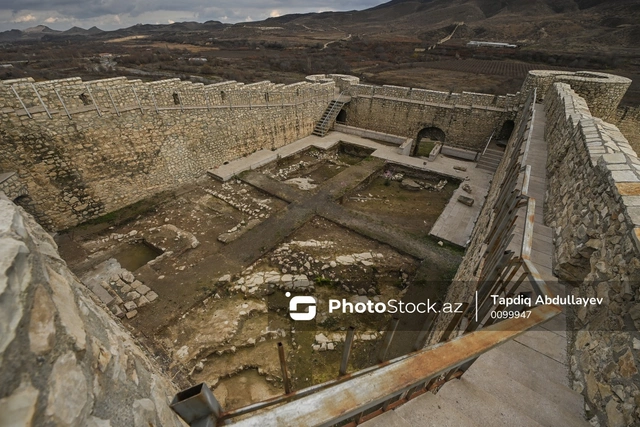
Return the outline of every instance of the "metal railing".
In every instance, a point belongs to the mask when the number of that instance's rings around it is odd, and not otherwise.
[[[463,310],[447,319],[443,334],[435,346],[422,348],[429,335],[433,333],[438,320],[436,315],[429,315],[411,353],[385,362],[385,356],[398,323],[396,319],[392,322],[381,349],[379,364],[348,374],[346,368],[353,340],[347,339],[343,348],[342,362],[336,379],[296,391],[287,390],[285,395],[229,411],[222,411],[207,386],[201,384],[178,394],[172,403],[172,408],[194,426],[211,426],[232,424],[238,426],[331,426],[336,424],[354,426],[464,374],[478,357],[490,350],[547,321],[562,312],[556,305],[544,305],[521,309],[530,313],[526,316],[500,320],[490,314],[494,311],[502,311],[508,307],[495,303],[491,295],[512,296],[527,282],[537,297],[554,297],[553,293],[544,281],[531,261],[535,206],[535,200],[528,195],[531,167],[521,166],[528,149],[534,114],[534,102],[527,102],[516,135],[512,137],[508,153],[501,166],[505,176],[492,207],[493,213],[476,289],[472,298],[464,304]],[[516,220],[524,211],[524,226],[518,254],[508,248],[513,240]],[[288,384],[288,372],[283,362],[283,378]],[[346,336],[354,336],[351,328]]]

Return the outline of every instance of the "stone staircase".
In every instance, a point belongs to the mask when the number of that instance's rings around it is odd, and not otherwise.
[[[314,135],[322,137],[326,135],[332,124],[335,120],[342,108],[346,103],[346,101],[341,101],[339,96],[337,100],[332,100],[329,104],[320,120],[316,125],[312,133]]]
[[[566,316],[562,313],[544,324],[519,336],[515,339],[493,349],[479,357],[461,377],[445,383],[436,394],[428,392],[362,424],[367,427],[478,426],[591,426],[584,418],[584,397],[570,388],[567,351]],[[566,290],[555,278],[551,269],[553,248],[552,230],[543,224],[544,196],[546,185],[547,144],[544,139],[546,119],[544,114],[536,114],[529,151],[526,162],[531,168],[531,177],[528,194],[536,200],[534,235],[532,243],[531,260],[542,278],[556,295],[566,296]],[[516,222],[515,237],[508,248],[518,253],[523,233],[525,213],[523,209]],[[487,149],[487,153],[493,151],[495,156],[503,156],[498,150]],[[544,111],[543,105],[537,104],[537,111]],[[532,290],[526,286],[521,291]]]
[[[479,159],[476,166],[478,168],[494,172],[496,171],[501,160],[503,155],[503,151],[488,148],[482,155]]]
[[[559,322],[564,322],[564,314],[552,320],[553,326],[527,332],[515,340],[506,343],[482,355],[461,378],[449,381],[435,394],[428,392],[361,425],[368,427],[467,426],[550,426],[574,426],[587,427],[591,425],[585,420],[583,396],[569,388],[566,362],[558,350],[558,342],[567,343],[562,331],[556,331]]]

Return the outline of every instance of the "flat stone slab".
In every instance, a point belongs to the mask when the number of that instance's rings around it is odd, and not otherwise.
[[[217,168],[209,170],[208,173],[215,178],[221,181],[227,181],[236,175],[247,170],[258,168],[279,158],[276,152],[269,150],[260,150],[250,155],[230,162]]]

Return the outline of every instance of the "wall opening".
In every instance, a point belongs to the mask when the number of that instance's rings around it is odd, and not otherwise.
[[[512,133],[514,129],[514,120],[508,120],[504,122],[502,127],[496,136],[495,140],[497,145],[502,147],[506,146]]]
[[[336,118],[336,122],[341,123],[346,123],[347,115],[346,111],[343,108],[338,114]]]
[[[82,101],[85,106],[91,105],[92,103],[90,97],[85,93],[83,93],[79,95],[80,100]]]
[[[174,93],[173,94],[173,100],[175,105],[180,105],[180,98],[178,93],[176,92]]]
[[[431,151],[437,143],[445,143],[446,136],[443,130],[437,127],[426,127],[419,131],[416,140],[416,144],[413,153],[414,156],[423,157],[428,157]]]
[[[34,207],[34,203],[32,198],[28,195],[21,195],[13,199],[13,203],[23,208],[27,212],[33,216],[37,219],[40,219]]]

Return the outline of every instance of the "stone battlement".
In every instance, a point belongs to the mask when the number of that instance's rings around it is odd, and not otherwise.
[[[15,171],[30,197],[28,209],[44,227],[55,230],[63,229],[116,210],[158,193],[192,181],[207,171],[229,161],[263,149],[274,149],[310,135],[335,91],[335,82],[329,81],[320,83],[302,82],[286,85],[263,82],[246,85],[232,81],[207,85],[171,79],[148,83],[119,77],[88,82],[75,78],[35,83],[31,78],[3,81],[0,85],[0,125],[4,131],[0,152],[0,172]]]
[[[3,81],[0,87],[0,112],[7,114],[14,113],[19,116],[36,114],[73,116],[75,114],[93,111],[100,115],[106,113],[118,115],[127,111],[146,111],[200,109],[247,107],[251,108],[300,104],[310,99],[320,97],[327,99],[333,94],[334,84],[330,81],[319,83],[301,82],[290,85],[277,84],[267,81],[245,85],[234,81],[230,81],[208,85],[175,79],[169,79],[146,83],[139,80],[130,80],[124,77],[105,79],[85,82],[78,78],[73,78],[40,82],[35,82],[30,78]]]

